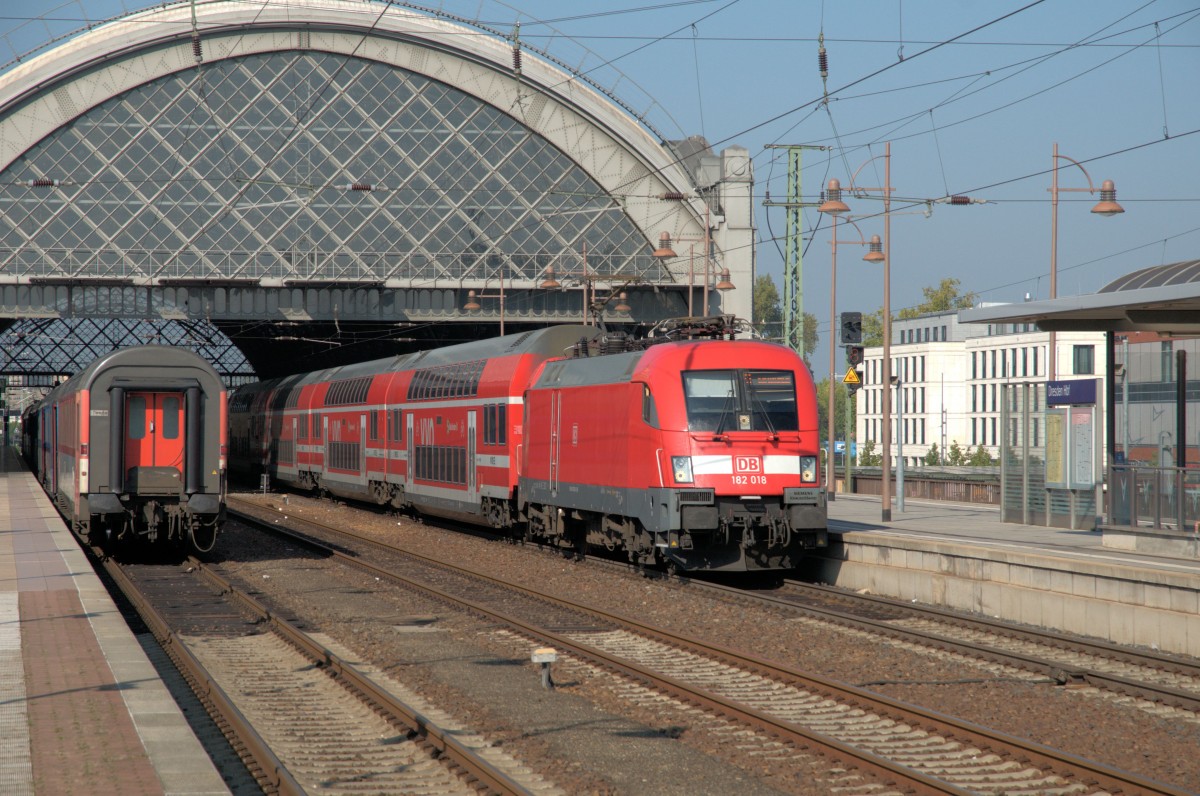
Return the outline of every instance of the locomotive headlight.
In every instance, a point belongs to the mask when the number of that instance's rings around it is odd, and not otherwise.
[[[673,475],[675,483],[693,483],[693,475],[691,458],[687,456],[672,456]]]
[[[817,457],[813,456],[800,456],[800,466],[801,480],[804,482],[815,482],[817,479]]]

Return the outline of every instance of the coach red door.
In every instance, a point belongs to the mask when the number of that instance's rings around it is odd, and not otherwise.
[[[124,464],[126,471],[136,467],[171,467],[183,474],[184,444],[182,395],[170,393],[131,392],[126,395],[125,438],[125,459]]]

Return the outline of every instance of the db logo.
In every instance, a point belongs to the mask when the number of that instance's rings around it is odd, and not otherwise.
[[[734,473],[739,474],[758,474],[762,473],[762,461],[760,457],[737,456],[733,458],[734,464]]]

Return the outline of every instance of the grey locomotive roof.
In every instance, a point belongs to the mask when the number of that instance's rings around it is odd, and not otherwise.
[[[629,381],[635,368],[646,351],[637,351],[617,354],[599,355],[549,363],[534,386],[539,388],[552,387],[569,387]]]

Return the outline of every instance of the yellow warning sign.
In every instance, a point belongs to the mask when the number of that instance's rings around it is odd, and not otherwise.
[[[846,384],[861,385],[861,380],[855,367],[849,367],[844,377],[843,382]]]

